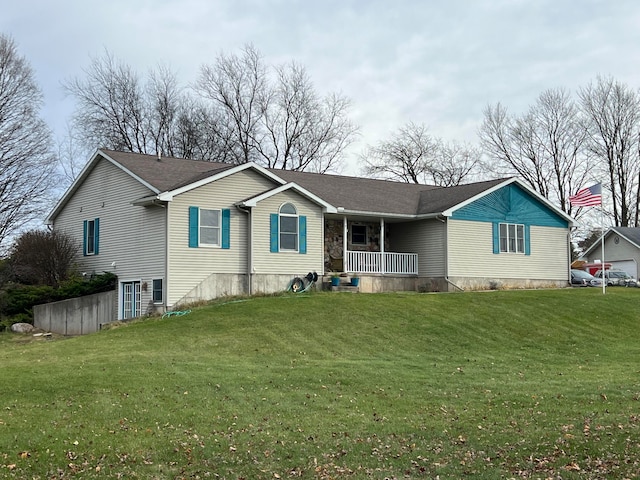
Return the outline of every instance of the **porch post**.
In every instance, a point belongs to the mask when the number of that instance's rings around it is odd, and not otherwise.
[[[385,250],[385,225],[384,218],[380,218],[380,243],[381,265],[381,272],[382,274],[386,273]]]
[[[348,262],[348,256],[347,252],[348,244],[348,237],[347,218],[345,215],[343,218],[343,272],[347,272],[349,267]]]

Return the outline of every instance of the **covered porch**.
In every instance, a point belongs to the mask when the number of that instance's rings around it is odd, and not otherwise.
[[[397,275],[418,276],[418,257],[416,253],[394,251],[389,232],[393,225],[388,223],[382,217],[378,222],[367,219],[349,218],[345,216],[341,218],[326,218],[325,223],[325,272],[338,272],[350,274],[389,275]]]

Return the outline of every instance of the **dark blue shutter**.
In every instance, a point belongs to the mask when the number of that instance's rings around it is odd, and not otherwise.
[[[97,218],[94,221],[94,255],[98,255],[99,253],[99,230],[100,220],[101,219]]]
[[[189,238],[189,242],[188,244],[190,248],[198,248],[198,239],[199,217],[199,208],[194,206],[189,206],[189,226],[188,230]]]
[[[499,254],[500,252],[500,238],[499,223],[494,221],[492,225],[493,229],[493,253],[495,254]]]
[[[299,216],[299,254],[307,254],[307,220],[306,216]]]
[[[278,234],[279,228],[278,230],[279,215],[271,213],[270,216],[270,252],[274,253],[278,253]]]
[[[530,235],[530,224],[529,226],[528,224],[524,226],[525,254],[525,255],[529,255],[531,254]]]
[[[230,209],[222,209],[222,229],[221,236],[222,234],[221,245],[222,249],[230,249]]]
[[[83,256],[87,256],[87,236],[88,226],[88,222],[86,219],[83,223]]]

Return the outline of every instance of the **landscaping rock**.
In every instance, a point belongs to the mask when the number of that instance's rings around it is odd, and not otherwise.
[[[32,324],[26,323],[16,323],[11,326],[11,331],[15,333],[30,333],[32,332],[34,328]]]

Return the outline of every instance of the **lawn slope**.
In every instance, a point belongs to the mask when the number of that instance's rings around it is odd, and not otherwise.
[[[457,294],[306,294],[224,301],[193,310],[190,315],[137,322],[85,337],[32,341],[27,337],[0,334],[0,477],[13,478],[413,478],[453,478],[470,475],[476,478],[631,478],[640,475],[640,289],[611,288],[605,296],[597,289],[485,292]]]

